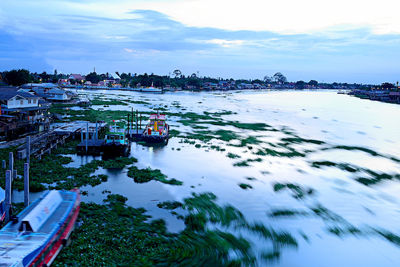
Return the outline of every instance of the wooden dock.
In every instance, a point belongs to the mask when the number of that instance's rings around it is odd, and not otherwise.
[[[30,140],[30,145],[29,149],[26,142],[17,148],[17,159],[25,159],[29,153],[33,157],[41,158],[45,154],[50,154],[52,150],[56,148],[60,145],[63,145],[70,136],[70,134],[66,134],[60,135],[53,131],[50,131],[45,134],[35,137]]]

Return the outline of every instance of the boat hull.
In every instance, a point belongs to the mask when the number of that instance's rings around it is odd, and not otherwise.
[[[124,155],[128,154],[130,146],[128,144],[110,143],[108,144],[104,144],[103,147],[103,153],[107,155]]]
[[[155,136],[147,135],[143,135],[142,138],[142,140],[148,143],[165,143],[167,142],[169,137],[168,135],[162,136]]]
[[[57,256],[63,247],[66,246],[68,240],[71,234],[75,227],[75,224],[79,214],[80,208],[80,198],[79,189],[74,189],[70,191],[74,191],[77,192],[78,196],[75,202],[74,207],[72,212],[63,225],[46,246],[42,251],[29,266],[50,266]]]

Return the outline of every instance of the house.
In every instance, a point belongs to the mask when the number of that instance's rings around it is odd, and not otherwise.
[[[0,88],[0,138],[7,139],[15,138],[24,133],[35,131],[42,131],[49,128],[49,121],[47,117],[47,112],[48,106],[41,102],[40,97],[27,92],[20,91],[16,88],[12,87]]]
[[[70,74],[70,77],[69,75],[68,80],[71,80],[84,82],[85,78],[80,74]]]
[[[48,89],[42,88],[35,88],[31,90],[33,91],[33,93],[37,96],[52,102],[60,102],[67,101],[71,100],[71,96],[67,94],[67,93],[65,90],[57,88]]]

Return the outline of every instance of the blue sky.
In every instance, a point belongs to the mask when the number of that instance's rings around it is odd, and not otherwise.
[[[261,78],[279,71],[285,74],[291,81],[315,79],[328,82],[336,81],[368,83],[395,82],[400,79],[400,17],[395,11],[400,9],[396,1],[382,0],[379,5],[364,1],[348,1],[284,0],[277,2],[265,0],[230,1],[222,0],[156,0],[137,1],[117,0],[113,1],[69,0],[3,0],[0,9],[0,70],[23,68],[39,72],[56,70],[66,73],[90,73],[95,66],[97,72],[119,72],[167,74],[178,68],[186,75],[199,72],[200,76],[208,76],[228,78]]]

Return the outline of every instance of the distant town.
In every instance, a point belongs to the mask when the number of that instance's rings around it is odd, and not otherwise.
[[[368,90],[380,89],[389,90],[399,90],[399,86],[398,82],[395,84],[386,82],[380,85],[372,84],[342,83],[337,82],[329,83],[319,82],[315,80],[290,82],[282,73],[278,72],[270,76],[266,75],[264,78],[251,80],[245,79],[225,79],[199,76],[199,74],[184,75],[181,71],[177,69],[165,76],[153,74],[121,73],[118,72],[99,74],[94,71],[86,75],[78,74],[66,74],[58,73],[56,69],[53,74],[45,73],[32,73],[27,70],[22,69],[0,72],[0,85],[20,86],[30,84],[51,84],[66,88],[107,89],[116,89],[153,87],[162,89],[166,91],[185,90],[229,90],[252,89],[332,89],[355,90],[353,89]]]

